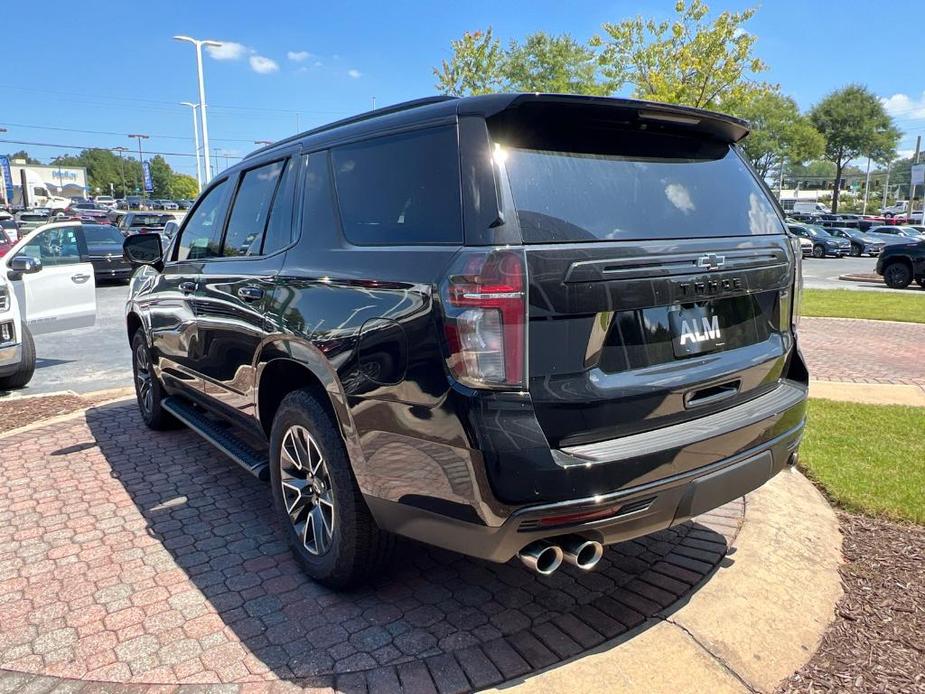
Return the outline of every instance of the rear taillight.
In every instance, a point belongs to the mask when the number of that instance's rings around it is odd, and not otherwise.
[[[523,389],[525,380],[526,344],[526,287],[525,258],[522,250],[505,249],[463,251],[455,260],[441,289],[447,344],[447,364],[454,377],[465,385],[477,388]]]
[[[795,332],[798,327],[800,319],[803,286],[802,269],[802,250],[798,238],[791,238],[791,243],[794,259],[794,275],[793,294],[791,302],[791,327]]]

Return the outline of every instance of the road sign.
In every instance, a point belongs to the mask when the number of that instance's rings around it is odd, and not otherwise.
[[[14,191],[13,183],[9,159],[7,156],[0,156],[0,177],[2,175],[5,194],[4,198],[8,204],[12,203]]]
[[[925,185],[925,164],[916,164],[911,167],[911,185]]]

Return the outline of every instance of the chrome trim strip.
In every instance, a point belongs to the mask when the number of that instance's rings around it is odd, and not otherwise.
[[[562,448],[562,452],[580,459],[593,462],[612,462],[648,454],[658,451],[684,446],[731,431],[743,428],[784,411],[806,398],[807,392],[805,388],[791,383],[782,383],[773,391],[737,406],[706,416],[671,426],[599,442]],[[575,465],[584,465],[582,461]]]

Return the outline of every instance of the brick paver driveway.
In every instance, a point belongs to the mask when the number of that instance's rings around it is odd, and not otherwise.
[[[799,332],[802,351],[808,362],[811,377],[817,380],[916,385],[925,387],[925,324],[825,318],[803,318]]]
[[[744,514],[743,501],[733,502],[706,519],[608,550],[597,571],[585,574],[566,568],[543,580],[515,563],[495,565],[407,542],[391,568],[368,588],[338,595],[304,578],[273,524],[268,490],[187,430],[154,435],[141,425],[133,401],[100,407],[69,421],[3,439],[0,466],[0,669],[0,692],[31,686],[25,673],[120,683],[234,683],[252,687],[276,680],[297,680],[302,686],[335,686],[348,690],[391,691],[402,685],[406,691],[459,691],[491,685],[567,658],[630,629],[675,603],[719,563]]]

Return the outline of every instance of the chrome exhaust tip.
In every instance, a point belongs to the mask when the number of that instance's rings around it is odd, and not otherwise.
[[[578,536],[568,536],[560,540],[564,560],[582,570],[589,571],[595,567],[603,555],[603,545],[599,542]]]
[[[563,549],[544,540],[538,540],[528,545],[518,552],[518,556],[527,567],[541,575],[548,576],[558,569],[563,560]]]

